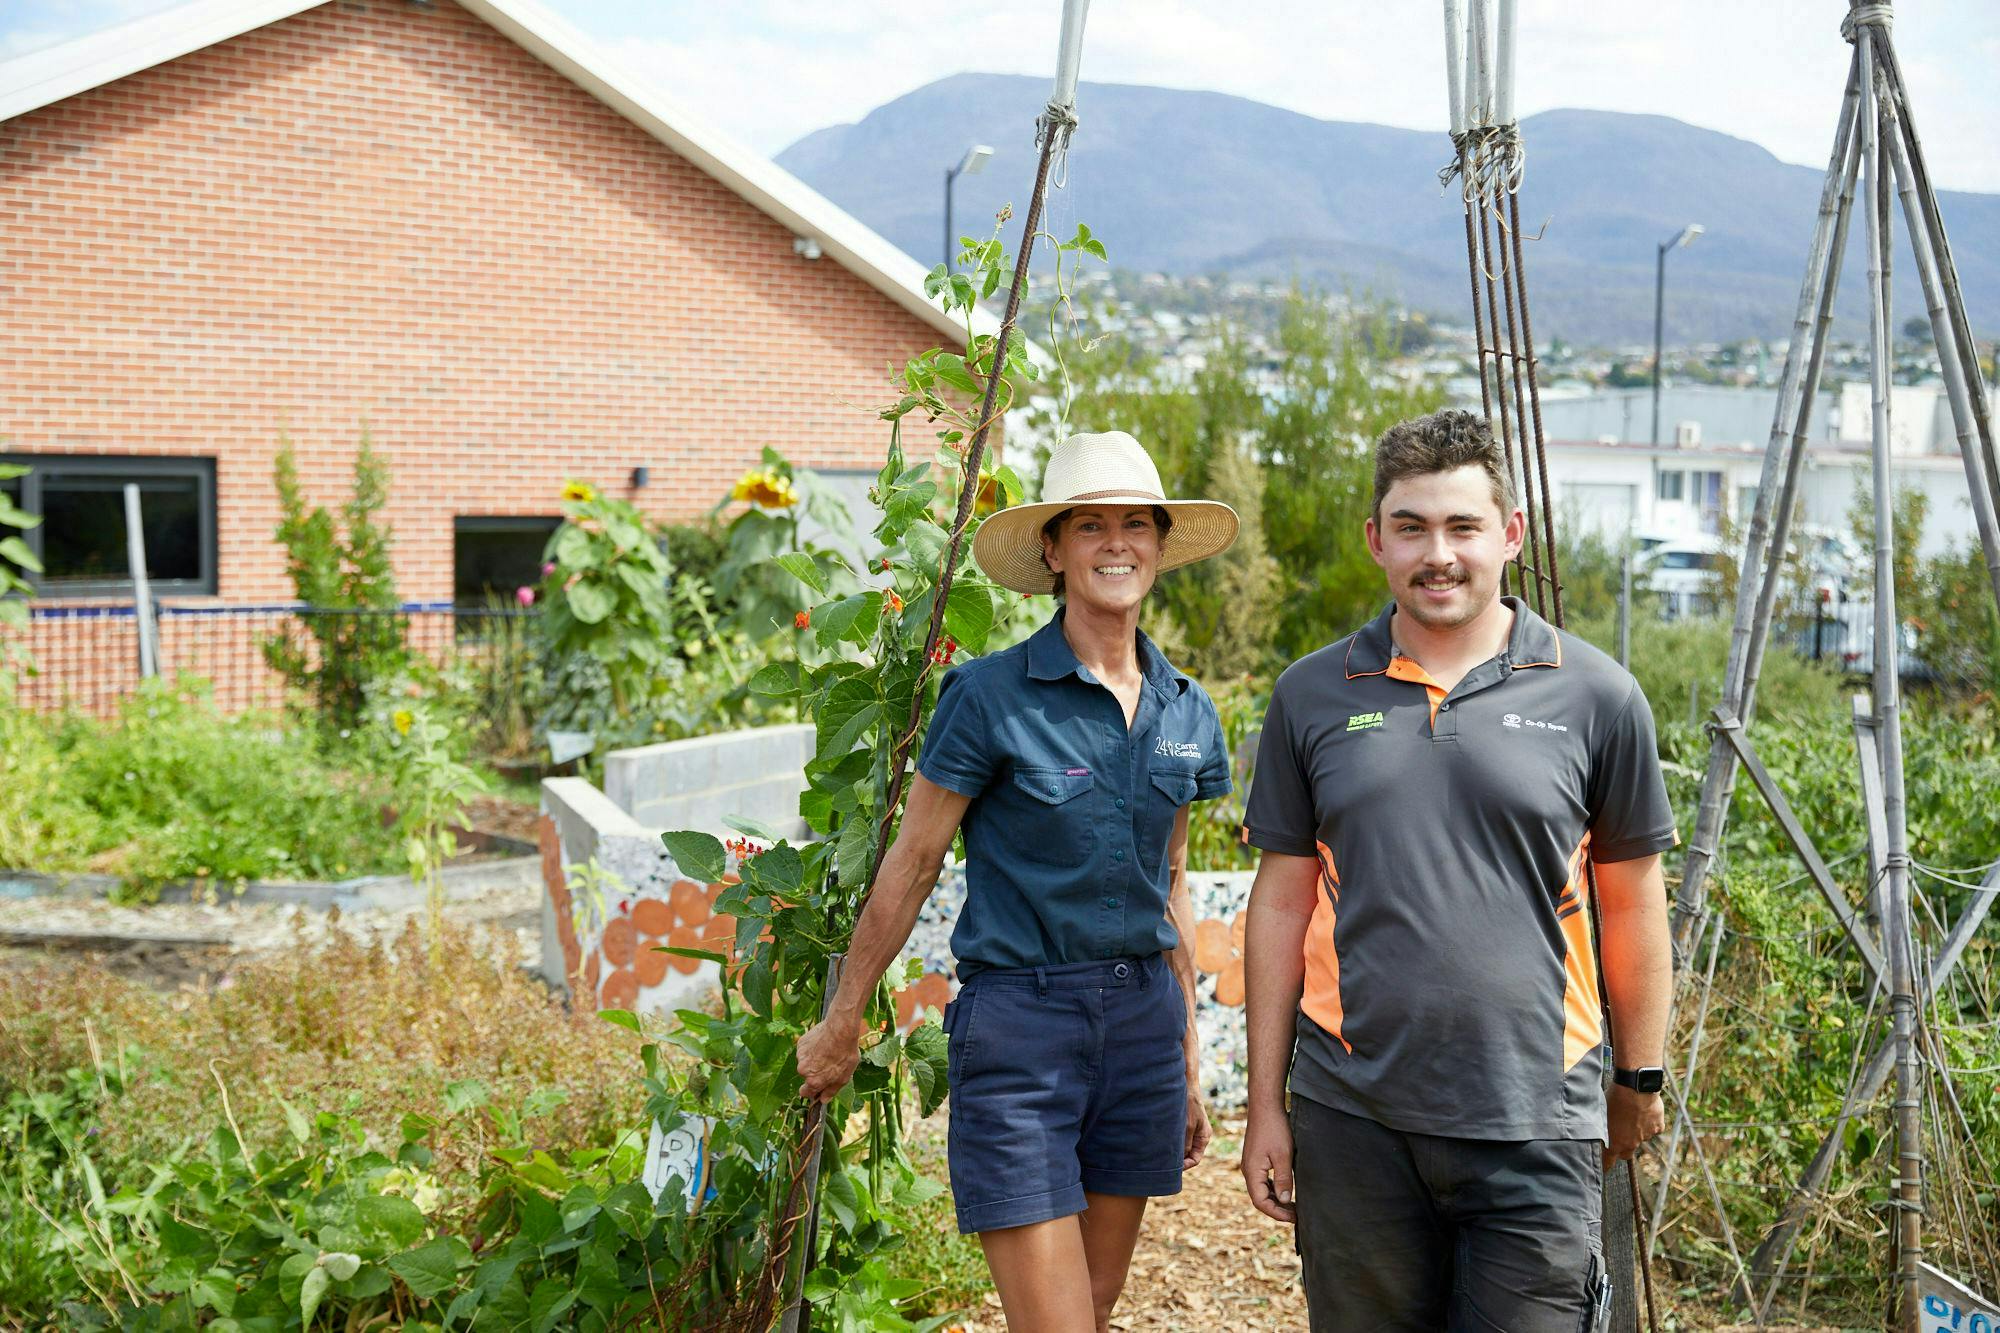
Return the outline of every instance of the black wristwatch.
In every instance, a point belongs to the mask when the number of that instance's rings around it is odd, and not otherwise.
[[[1635,1069],[1613,1068],[1613,1082],[1643,1094],[1657,1094],[1663,1090],[1666,1071],[1660,1067],[1640,1067]]]

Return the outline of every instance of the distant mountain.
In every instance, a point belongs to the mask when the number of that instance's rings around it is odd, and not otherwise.
[[[1052,194],[1050,229],[1066,236],[1081,219],[1106,243],[1117,268],[1303,279],[1395,297],[1419,308],[1462,316],[1469,299],[1461,206],[1437,182],[1450,150],[1444,134],[1320,120],[1229,95],[1128,85],[1084,84],[1065,190]],[[1783,162],[1751,143],[1658,116],[1561,109],[1526,119],[1527,172],[1520,200],[1528,266],[1537,337],[1602,342],[1650,341],[1656,244],[1700,221],[1707,234],[1669,258],[1666,321],[1670,342],[1781,334],[1790,327],[1823,173]],[[859,123],[818,130],[781,152],[776,161],[928,265],[941,258],[943,174],[976,141],[997,150],[983,174],[959,178],[954,208],[958,232],[983,234],[1001,204],[1015,204],[1011,249],[1034,171],[1033,125],[1047,91],[1046,79],[963,73],[928,85],[878,108]],[[1975,329],[2000,331],[2000,196],[1949,192],[1940,197]],[[1864,334],[1866,271],[1858,209],[1842,278],[1841,333]],[[1924,312],[1910,254],[1899,246],[1893,257],[1895,323]],[[1829,150],[1838,100],[1831,87],[1826,107]]]

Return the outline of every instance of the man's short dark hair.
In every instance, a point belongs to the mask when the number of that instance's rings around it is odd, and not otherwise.
[[[1486,419],[1463,410],[1443,410],[1396,424],[1383,433],[1376,445],[1372,511],[1379,524],[1382,501],[1393,485],[1402,479],[1476,466],[1486,472],[1495,501],[1505,519],[1517,506],[1507,463]]]
[[[1041,529],[1041,535],[1051,544],[1058,540],[1062,524],[1073,512],[1073,508],[1066,508],[1051,516]],[[1157,531],[1163,543],[1173,524],[1172,514],[1166,508],[1156,505],[1151,507]],[[1060,573],[1054,573],[1053,595],[1059,602],[1066,598],[1065,576]],[[1046,567],[1046,549],[1045,545],[1043,559]]]

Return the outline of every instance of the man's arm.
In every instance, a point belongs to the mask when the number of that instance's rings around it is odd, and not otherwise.
[[[1297,1013],[1303,991],[1305,937],[1317,903],[1319,867],[1316,857],[1263,852],[1249,901],[1244,954],[1248,1072],[1248,1110],[1241,1169],[1254,1207],[1283,1222],[1294,1222],[1291,1132],[1285,1102],[1286,1082],[1295,1039]]]
[[[1607,996],[1615,1027],[1614,1064],[1627,1069],[1663,1065],[1671,987],[1670,940],[1661,857],[1656,854],[1635,859],[1595,864],[1602,936],[1599,942]],[[1607,1109],[1609,1122],[1607,1162],[1626,1158],[1665,1127],[1662,1097],[1615,1085],[1610,1089]]]
[[[866,1006],[880,980],[907,941],[923,905],[934,888],[946,853],[971,799],[916,774],[896,841],[885,855],[847,951],[839,985],[824,1019],[800,1038],[797,1049],[797,1064],[808,1100],[830,1101],[851,1078],[859,1060]]]
[[[1196,1023],[1195,996],[1195,971],[1193,961],[1195,922],[1186,871],[1189,806],[1182,806],[1177,813],[1169,845],[1170,892],[1167,917],[1177,933],[1178,946],[1166,952],[1166,960],[1179,983],[1187,1012],[1184,1046],[1188,1091],[1187,1134],[1184,1152],[1184,1169],[1190,1169],[1201,1162],[1212,1135],[1200,1082],[1199,1036]]]

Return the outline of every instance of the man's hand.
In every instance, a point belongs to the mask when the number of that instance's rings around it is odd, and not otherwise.
[[[803,1095],[810,1101],[831,1101],[851,1079],[860,1059],[861,1024],[831,1015],[802,1035],[797,1044],[797,1066],[804,1084]]]
[[[1262,1112],[1253,1111],[1246,1126],[1242,1156],[1241,1169],[1251,1201],[1259,1212],[1289,1225],[1297,1220],[1293,1189],[1293,1141],[1289,1123],[1282,1107]]]
[[[1184,1169],[1192,1169],[1201,1163],[1212,1137],[1212,1132],[1202,1093],[1197,1086],[1191,1086],[1188,1093],[1185,1153],[1183,1165]]]
[[[1608,1090],[1607,1113],[1609,1139],[1604,1158],[1606,1167],[1617,1161],[1631,1158],[1639,1147],[1662,1132],[1665,1126],[1663,1099],[1659,1093],[1645,1094],[1615,1083]]]

